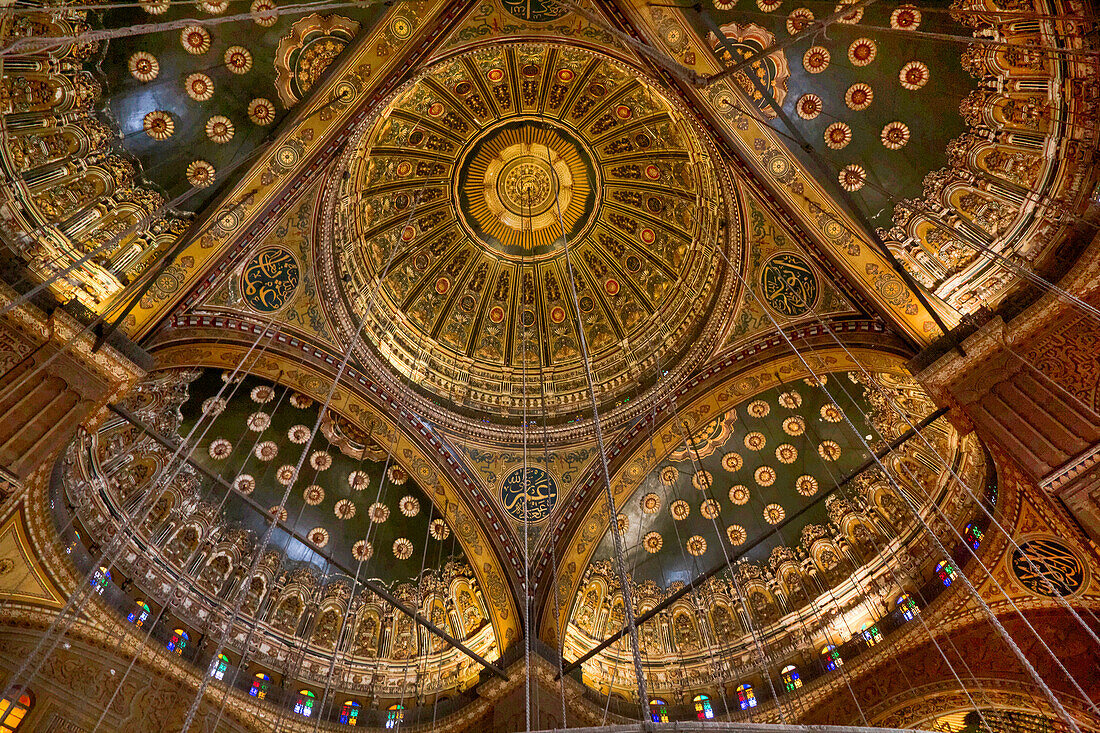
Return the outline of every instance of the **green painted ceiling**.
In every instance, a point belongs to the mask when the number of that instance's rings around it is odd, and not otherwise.
[[[347,456],[320,432],[309,449],[310,456],[322,450],[332,457],[331,467],[317,471],[308,457],[286,501],[287,524],[307,538],[315,528],[323,528],[329,535],[322,551],[354,571],[359,562],[352,554],[353,544],[369,535],[374,555],[360,568],[364,577],[377,577],[388,583],[415,578],[423,567],[440,567],[451,555],[463,555],[449,527],[442,541],[429,534],[429,523],[440,516],[423,490],[411,478],[395,486],[393,473],[383,482],[385,460],[357,459]],[[296,465],[305,445],[294,443],[289,434],[294,426],[303,426],[307,432],[315,425],[320,405],[313,403],[303,409],[295,405],[294,392],[275,386],[271,400],[262,404],[252,397],[256,388],[272,386],[256,377],[246,377],[193,453],[195,460],[232,484],[239,473],[254,477],[256,485],[249,497],[265,509],[278,506],[287,487],[276,478],[280,467]],[[190,399],[182,406],[184,436],[192,429],[205,401],[216,396],[223,383],[221,370],[208,370],[190,386]],[[223,513],[229,524],[238,524],[261,536],[271,521],[235,491],[225,501]],[[277,527],[269,544],[292,560],[308,562],[331,572],[339,572],[312,548]],[[220,439],[228,440],[233,450],[228,457],[216,459],[211,456],[211,444]],[[376,501],[385,505],[389,516],[371,529],[370,508]],[[255,446],[268,440],[275,444],[278,453],[270,460],[260,460]],[[412,542],[412,555],[406,559],[396,558],[393,547],[400,537]],[[261,432],[249,428],[249,418],[257,413],[270,416],[270,425]],[[355,507],[354,516],[343,520],[336,515],[337,502],[348,501]],[[403,515],[401,504],[405,497],[413,497],[420,507],[412,517]],[[348,479],[355,470],[368,475],[365,487],[354,490]],[[311,486],[320,486],[324,493],[319,503],[310,505],[304,497]],[[219,502],[226,491],[221,487],[206,488],[208,501]]]
[[[828,160],[831,180],[825,189],[833,194],[841,168],[853,164],[864,167],[868,183],[851,195],[876,227],[890,227],[893,206],[880,189],[900,199],[920,197],[924,175],[948,164],[945,151],[948,143],[967,129],[958,109],[960,101],[977,87],[976,81],[963,69],[960,58],[965,46],[955,41],[931,40],[891,29],[891,15],[902,3],[878,1],[868,6],[857,24],[835,23],[823,33],[799,41],[784,49],[791,75],[782,108],[808,142]],[[794,11],[808,10],[819,20],[832,14],[840,6],[833,0],[826,2],[802,0],[775,2],[735,0],[732,10],[715,10],[729,2],[709,3],[711,16],[719,26],[756,24],[770,32],[778,43],[792,38],[787,28],[788,19]],[[918,31],[970,37],[971,29],[954,21],[945,11],[951,4],[945,0],[922,1]],[[911,61],[921,62],[929,69],[928,81],[922,88],[911,90],[902,86],[899,73]],[[893,121],[907,125],[910,135],[907,144],[891,150],[882,143],[882,130]],[[867,84],[874,94],[867,109],[854,110],[846,103],[845,94],[854,84]],[[851,127],[851,142],[841,149],[832,149],[825,143],[825,130],[836,122]],[[873,60],[858,66],[849,59],[850,46],[860,38],[870,39],[876,48]],[[829,53],[829,64],[816,74],[808,72],[803,57],[812,46],[823,46]],[[805,94],[818,95],[823,105],[815,119],[804,119],[798,115],[798,101]],[[809,155],[789,137],[780,138],[814,176],[819,177]],[[704,38],[710,29],[690,8],[684,13]],[[768,122],[782,136],[792,133],[778,116]],[[768,12],[760,9],[778,6]]]
[[[663,588],[676,581],[687,582],[726,560],[716,534],[715,521],[731,558],[740,549],[725,540],[727,527],[737,524],[745,530],[745,545],[763,536],[767,537],[745,555],[751,560],[764,561],[776,545],[797,546],[803,526],[827,521],[824,500],[778,532],[764,518],[765,506],[778,503],[787,518],[828,490],[870,456],[844,419],[821,411],[833,404],[824,390],[800,380],[765,392],[726,413],[692,435],[692,450],[679,446],[649,473],[621,511],[628,518],[624,542],[626,567],[638,583],[650,579]],[[862,387],[844,372],[827,376],[826,387],[864,437],[875,433],[866,416],[872,409]],[[808,497],[795,490],[797,478],[811,475],[817,482],[817,491]],[[611,536],[606,535],[592,558],[600,561],[614,556]],[[841,451],[836,460],[824,460],[818,450],[823,441],[833,441]],[[713,482],[709,491],[692,485],[697,467],[710,473]],[[700,509],[709,496],[718,502],[719,514],[714,521],[705,517]],[[783,424],[793,417],[801,417],[806,427],[801,435],[791,435]],[[740,485],[748,489],[748,500],[739,506],[730,498],[731,488]],[[661,548],[653,554],[645,548],[645,539],[652,531],[661,535]],[[697,557],[687,551],[692,536],[704,538],[706,550]],[[659,510],[648,514],[642,506],[648,493],[659,496]],[[674,520],[671,509],[675,501],[687,502],[688,517]],[[729,454],[740,456],[741,467],[731,471],[723,467],[723,459]],[[763,448],[749,448],[745,439],[751,434],[764,437]],[[774,468],[774,481],[767,486],[768,475],[756,476],[761,467]],[[794,447],[796,454],[785,453],[783,462],[776,453],[780,446]],[[676,475],[670,486],[662,480],[662,473]]]

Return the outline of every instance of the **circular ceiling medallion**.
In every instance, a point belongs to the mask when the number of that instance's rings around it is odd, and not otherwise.
[[[733,303],[731,280],[716,247],[728,247],[731,261],[740,257],[741,232],[721,236],[719,222],[740,220],[731,210],[733,191],[713,162],[718,159],[704,130],[644,72],[592,51],[555,45],[501,44],[466,52],[433,67],[398,91],[357,129],[327,187],[332,216],[326,217],[319,279],[325,298],[337,303],[336,324],[348,343],[366,319],[359,356],[392,390],[418,395],[418,414],[482,431],[485,423],[514,428],[526,412],[546,416],[551,427],[572,424],[590,402],[589,368],[603,417],[618,406],[621,413],[643,410],[657,380],[685,373],[715,345]]]
[[[1081,590],[1085,583],[1085,566],[1077,553],[1064,543],[1054,538],[1037,538],[1019,544],[1012,554],[1011,567],[1014,575],[1019,582],[1034,593],[1048,597],[1069,596]]]

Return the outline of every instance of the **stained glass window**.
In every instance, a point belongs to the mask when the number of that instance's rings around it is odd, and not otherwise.
[[[843,660],[839,652],[834,645],[827,645],[822,650],[822,656],[826,670],[833,671],[843,664]]]
[[[32,694],[17,687],[0,701],[0,732],[9,733],[19,730],[27,714],[34,707],[34,700]]]
[[[299,695],[294,708],[294,712],[305,717],[311,717],[315,698],[314,692],[307,690],[300,690]]]
[[[658,698],[649,700],[649,706],[652,722],[668,722],[668,710],[666,702]]]
[[[699,720],[706,720],[713,719],[714,715],[710,698],[707,694],[696,695],[693,700],[698,721]]]
[[[386,724],[386,728],[390,729],[394,728],[403,720],[404,714],[404,705],[396,704],[388,708]]]
[[[737,689],[738,701],[742,710],[746,710],[757,705],[753,687],[746,683],[741,685]]]
[[[956,571],[952,564],[948,561],[942,561],[936,565],[934,572],[935,576],[940,579],[945,586],[950,586],[956,577]]]
[[[984,533],[982,529],[973,523],[968,523],[965,528],[964,532],[964,536],[973,549],[978,549],[984,537]]]
[[[347,700],[343,704],[339,718],[339,723],[351,726],[356,726],[360,707],[359,703],[351,700]]]
[[[907,594],[903,594],[897,599],[896,604],[898,608],[899,615],[906,621],[912,621],[919,609],[915,601]]]
[[[229,660],[227,656],[223,654],[219,654],[217,658],[211,666],[211,676],[218,680],[223,680],[229,664]]]
[[[259,699],[264,699],[268,690],[270,682],[270,677],[264,673],[258,671],[255,675],[249,691],[250,695]]]
[[[183,629],[175,629],[170,637],[166,647],[170,651],[174,651],[181,656],[189,640],[188,634]]]
[[[94,573],[90,581],[97,594],[102,594],[107,585],[111,580],[112,577],[110,571],[105,567],[100,566]]]
[[[861,634],[868,646],[873,646],[882,641],[882,636],[876,624],[865,623],[861,628]]]
[[[781,670],[781,677],[785,690],[792,691],[802,686],[800,674],[796,666],[792,665],[788,665]]]
[[[140,628],[148,618],[150,611],[150,607],[143,601],[138,601],[135,608],[127,615],[127,620]]]

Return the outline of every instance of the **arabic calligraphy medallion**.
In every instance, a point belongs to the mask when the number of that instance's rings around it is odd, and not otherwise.
[[[524,467],[516,468],[506,477],[501,487],[501,500],[508,514],[520,523],[524,521],[524,507],[527,506],[527,522],[541,522],[549,517],[557,498],[557,490],[556,481],[548,472],[541,468],[530,466],[526,469],[526,492],[525,494]]]
[[[1041,538],[1021,543],[1013,553],[1011,561],[1011,568],[1018,581],[1034,593],[1049,597],[1072,595],[1083,587],[1085,579],[1084,565],[1078,556],[1069,547],[1055,539]]]
[[[252,308],[261,312],[275,312],[288,303],[298,286],[300,278],[299,266],[293,255],[287,250],[281,247],[272,247],[259,252],[248,262],[243,271],[241,287],[245,299]]]
[[[764,297],[770,306],[777,312],[788,317],[801,316],[813,308],[817,301],[819,291],[817,279],[810,265],[800,256],[790,253],[780,253],[769,259],[762,268],[760,281]]]

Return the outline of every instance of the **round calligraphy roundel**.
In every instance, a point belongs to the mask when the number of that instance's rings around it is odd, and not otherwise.
[[[1049,597],[1072,595],[1083,587],[1085,579],[1085,571],[1083,563],[1076,553],[1060,541],[1050,538],[1040,538],[1021,543],[1013,553],[1011,560],[1011,568],[1018,581],[1034,593]]]
[[[250,307],[259,312],[275,312],[288,303],[298,287],[300,279],[300,272],[298,262],[289,251],[281,247],[272,247],[263,250],[255,255],[244,267],[241,285],[243,296]]]
[[[819,289],[816,275],[807,261],[798,255],[791,253],[780,253],[770,258],[761,269],[760,282],[764,298],[774,311],[788,317],[800,316],[811,310],[817,302]]]
[[[557,496],[557,485],[551,474],[541,468],[529,466],[526,470],[526,487],[523,467],[517,468],[506,477],[501,487],[501,500],[507,512],[516,520],[521,522],[525,520],[525,506],[527,511],[526,521],[531,522],[539,522],[548,518],[556,502]]]

